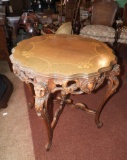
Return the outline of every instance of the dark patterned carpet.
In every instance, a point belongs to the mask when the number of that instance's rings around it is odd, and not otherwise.
[[[113,95],[106,104],[104,108],[100,118],[104,125],[101,129],[97,128],[94,121],[94,115],[66,106],[54,131],[53,143],[50,151],[48,152],[45,151],[45,147],[47,137],[46,136],[45,126],[42,119],[39,118],[36,114],[35,109],[28,109],[33,141],[35,156],[36,160],[127,160],[127,47],[121,47],[120,52],[118,55],[118,61],[121,66],[121,73],[119,77],[120,83],[119,87],[118,92]],[[84,95],[72,96],[75,102],[85,102],[89,107],[93,108],[97,108],[97,106],[102,97],[105,92],[105,87],[96,92],[89,95]],[[27,102],[32,101],[31,94],[25,84],[25,90]],[[55,108],[58,106],[56,105],[53,107]]]

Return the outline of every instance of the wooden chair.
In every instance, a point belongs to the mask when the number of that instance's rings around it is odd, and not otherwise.
[[[5,32],[4,28],[0,27],[0,38],[1,36],[0,45],[0,60],[7,61],[10,69],[12,72],[12,66],[9,56],[9,54],[10,56],[9,51],[7,47],[7,41],[5,36]]]
[[[118,3],[114,1],[110,0],[97,0],[93,2],[92,7],[92,11],[90,20],[90,24],[85,26],[80,30],[80,34],[81,36],[93,38],[109,44],[110,44],[112,47],[114,43],[116,39],[115,40],[116,35],[116,31],[113,27],[114,21],[115,23],[115,18],[118,8]]]
[[[126,3],[123,9],[123,16],[122,23],[118,25],[118,32],[117,47],[117,51],[119,51],[120,47],[120,46],[125,45],[127,45],[127,3]]]

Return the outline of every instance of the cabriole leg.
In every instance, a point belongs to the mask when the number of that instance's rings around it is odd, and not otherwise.
[[[119,82],[117,76],[118,74],[119,76],[120,70],[119,65],[116,64],[112,70],[112,71],[107,74],[108,84],[108,88],[106,93],[96,112],[95,117],[95,123],[96,123],[98,128],[101,128],[103,124],[104,123],[100,122],[100,120],[99,120],[101,112],[105,104],[110,97],[116,90],[119,84]]]

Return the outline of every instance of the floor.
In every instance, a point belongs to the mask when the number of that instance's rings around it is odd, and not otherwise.
[[[23,83],[11,72],[10,71],[7,63],[2,61],[0,61],[0,73],[5,75],[10,79],[13,84],[14,88],[14,90],[10,98],[8,105],[8,107],[4,109],[0,109],[0,160],[35,160],[33,145],[29,120],[27,107],[26,100],[24,93]]]

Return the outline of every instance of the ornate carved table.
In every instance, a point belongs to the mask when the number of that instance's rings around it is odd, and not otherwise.
[[[77,35],[61,35],[49,34],[47,35],[39,36],[28,39],[21,42],[12,50],[12,54],[10,58],[13,64],[13,70],[16,75],[23,81],[27,83],[32,83],[34,87],[35,95],[35,108],[38,115],[43,118],[46,125],[48,136],[48,142],[46,145],[46,150],[49,150],[51,146],[53,134],[54,129],[63,110],[65,105],[68,104],[72,105],[77,108],[79,108],[95,115],[95,121],[99,129],[102,125],[99,119],[100,115],[105,103],[108,99],[116,90],[118,86],[119,82],[117,77],[120,71],[119,66],[117,63],[117,59],[112,50],[105,44],[99,41],[92,39],[88,38],[84,38]],[[105,80],[107,83],[107,90],[104,97],[100,103],[96,111],[89,108],[83,103],[78,103],[74,104],[72,100],[69,98],[71,94],[75,94],[90,93],[95,90],[102,85]],[[48,100],[51,94],[56,92],[59,91],[60,95],[57,99],[60,103],[59,109],[56,110],[52,121],[50,120],[48,106],[47,107]]]

